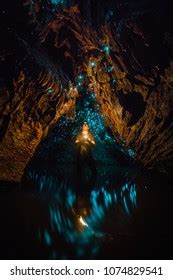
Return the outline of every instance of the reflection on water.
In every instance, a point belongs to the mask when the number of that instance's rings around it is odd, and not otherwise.
[[[22,187],[2,192],[0,198],[0,213],[1,229],[0,234],[1,258],[18,259],[24,258],[29,259],[95,259],[162,258],[167,258],[172,254],[173,232],[171,225],[172,215],[172,188],[168,189],[168,181],[163,178],[145,175],[135,168],[124,168],[116,166],[98,166],[97,175],[94,179],[90,177],[80,178],[76,175],[74,165],[59,166],[55,164],[42,162],[42,166],[32,165],[26,173],[26,178]]]
[[[116,143],[112,134],[103,123],[103,119],[95,103],[95,96],[88,91],[82,90],[82,96],[77,103],[76,117],[73,121],[64,117],[60,120],[57,126],[43,142],[37,151],[32,161],[26,170],[22,186],[15,189],[13,185],[10,191],[6,191],[0,195],[0,219],[1,223],[0,240],[0,257],[10,259],[48,259],[91,259],[95,258],[104,259],[131,259],[143,258],[147,259],[168,258],[168,249],[172,255],[173,231],[171,226],[172,214],[172,188],[167,188],[170,184],[166,178],[154,177],[139,171],[137,168],[128,166],[132,161]],[[77,171],[75,166],[76,160],[76,150],[74,146],[74,140],[85,120],[88,123],[95,137],[97,145],[93,151],[97,172],[93,172],[91,168],[82,172]],[[134,158],[134,151],[130,149],[127,154]],[[0,191],[3,189],[0,182]]]
[[[120,171],[115,172],[115,168],[111,167],[101,166],[98,174],[94,182],[89,180],[81,181],[74,174],[74,170],[70,167],[65,177],[49,175],[43,172],[39,175],[39,171],[34,169],[28,172],[28,179],[32,184],[34,183],[39,193],[41,199],[46,200],[47,204],[47,210],[49,214],[49,224],[44,227],[40,227],[38,231],[38,237],[41,243],[44,243],[50,250],[50,258],[72,258],[87,257],[91,258],[96,257],[99,252],[100,247],[105,240],[112,240],[119,235],[127,232],[127,227],[137,208],[137,187],[135,182],[131,175],[125,170],[124,172]],[[55,242],[59,243],[61,239],[61,249],[55,251]],[[64,173],[64,168],[60,167],[58,170],[62,169]],[[77,183],[80,188],[75,188]],[[71,256],[71,249],[73,252]]]

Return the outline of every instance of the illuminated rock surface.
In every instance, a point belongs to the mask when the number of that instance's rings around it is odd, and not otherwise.
[[[130,151],[135,154],[136,162],[148,168],[154,168],[164,171],[170,171],[172,166],[173,146],[172,133],[173,129],[172,118],[173,81],[172,46],[172,29],[169,3],[141,1],[130,1],[126,3],[122,1],[101,1],[98,6],[96,1],[86,1],[85,5],[80,1],[42,1],[18,1],[9,6],[3,1],[1,8],[1,35],[2,43],[0,53],[1,84],[0,105],[1,110],[0,121],[0,160],[0,180],[20,181],[25,167],[34,154],[36,148],[48,131],[63,113],[74,109],[75,104],[72,102],[64,108],[63,89],[67,87],[70,79],[80,87],[92,88],[96,95],[100,112],[104,119],[106,126],[110,128],[115,140],[126,153]],[[82,74],[85,78],[80,82],[77,77]]]
[[[172,9],[169,1],[129,0],[63,0],[23,0],[8,1],[2,0],[0,10],[0,34],[1,38],[0,51],[0,218],[1,222],[0,241],[0,257],[7,259],[129,259],[168,259],[172,255],[173,233],[170,223],[172,216],[172,182],[171,175],[173,160],[173,61]],[[83,122],[87,122],[94,136],[96,144],[92,150],[97,172],[93,173],[89,167],[82,172],[77,171],[75,138],[81,129]]]

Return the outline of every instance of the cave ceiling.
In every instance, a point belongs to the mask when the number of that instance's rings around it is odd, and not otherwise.
[[[131,0],[127,1],[119,0],[115,1],[111,0],[103,1],[90,0],[80,1],[17,0],[12,2],[2,1],[0,9],[0,34],[1,38],[0,55],[0,180],[20,181],[27,163],[33,156],[38,145],[63,114],[68,114],[75,106],[75,100],[65,101],[63,92],[68,86],[69,81],[77,83],[79,75],[83,76],[82,86],[92,88],[96,94],[97,100],[106,125],[110,128],[118,144],[123,146],[125,150],[131,149],[135,150],[135,161],[145,167],[151,169],[155,168],[168,173],[171,169],[173,157],[173,140],[172,136],[173,128],[173,40],[171,6],[170,1]]]

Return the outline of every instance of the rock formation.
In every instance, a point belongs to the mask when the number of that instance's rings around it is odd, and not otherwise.
[[[141,165],[150,169],[154,168],[164,171],[171,171],[173,155],[173,142],[172,138],[173,126],[172,120],[173,114],[173,73],[172,50],[173,40],[169,12],[166,19],[165,13],[169,10],[169,5],[165,2],[165,11],[160,3],[150,5],[147,1],[141,0],[137,5],[134,0],[123,4],[122,0],[116,1],[100,2],[100,7],[94,6],[96,1],[87,1],[87,10],[84,9],[83,1],[67,1],[68,7],[62,9],[48,1],[34,1],[26,0],[13,3],[16,15],[20,17],[22,25],[13,17],[9,19],[9,8],[4,8],[5,13],[1,26],[1,37],[3,41],[0,52],[0,118],[0,180],[20,181],[26,165],[32,157],[38,144],[62,115],[74,109],[75,101],[64,102],[63,90],[69,79],[76,81],[76,77],[81,73],[84,77],[82,86],[90,88],[95,91],[98,102],[106,123],[111,130],[117,141],[127,151],[132,150],[136,161]],[[167,20],[163,23],[159,21],[159,17]]]

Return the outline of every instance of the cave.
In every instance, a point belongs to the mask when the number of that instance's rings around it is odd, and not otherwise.
[[[0,212],[1,228],[0,235],[0,259],[53,259],[57,260],[88,259],[172,259],[173,245],[173,231],[171,225],[173,207],[172,203],[173,187],[173,45],[173,27],[171,1],[128,0],[99,0],[63,0],[23,0],[8,1],[2,0],[0,8],[0,34],[1,38],[0,51]]]

